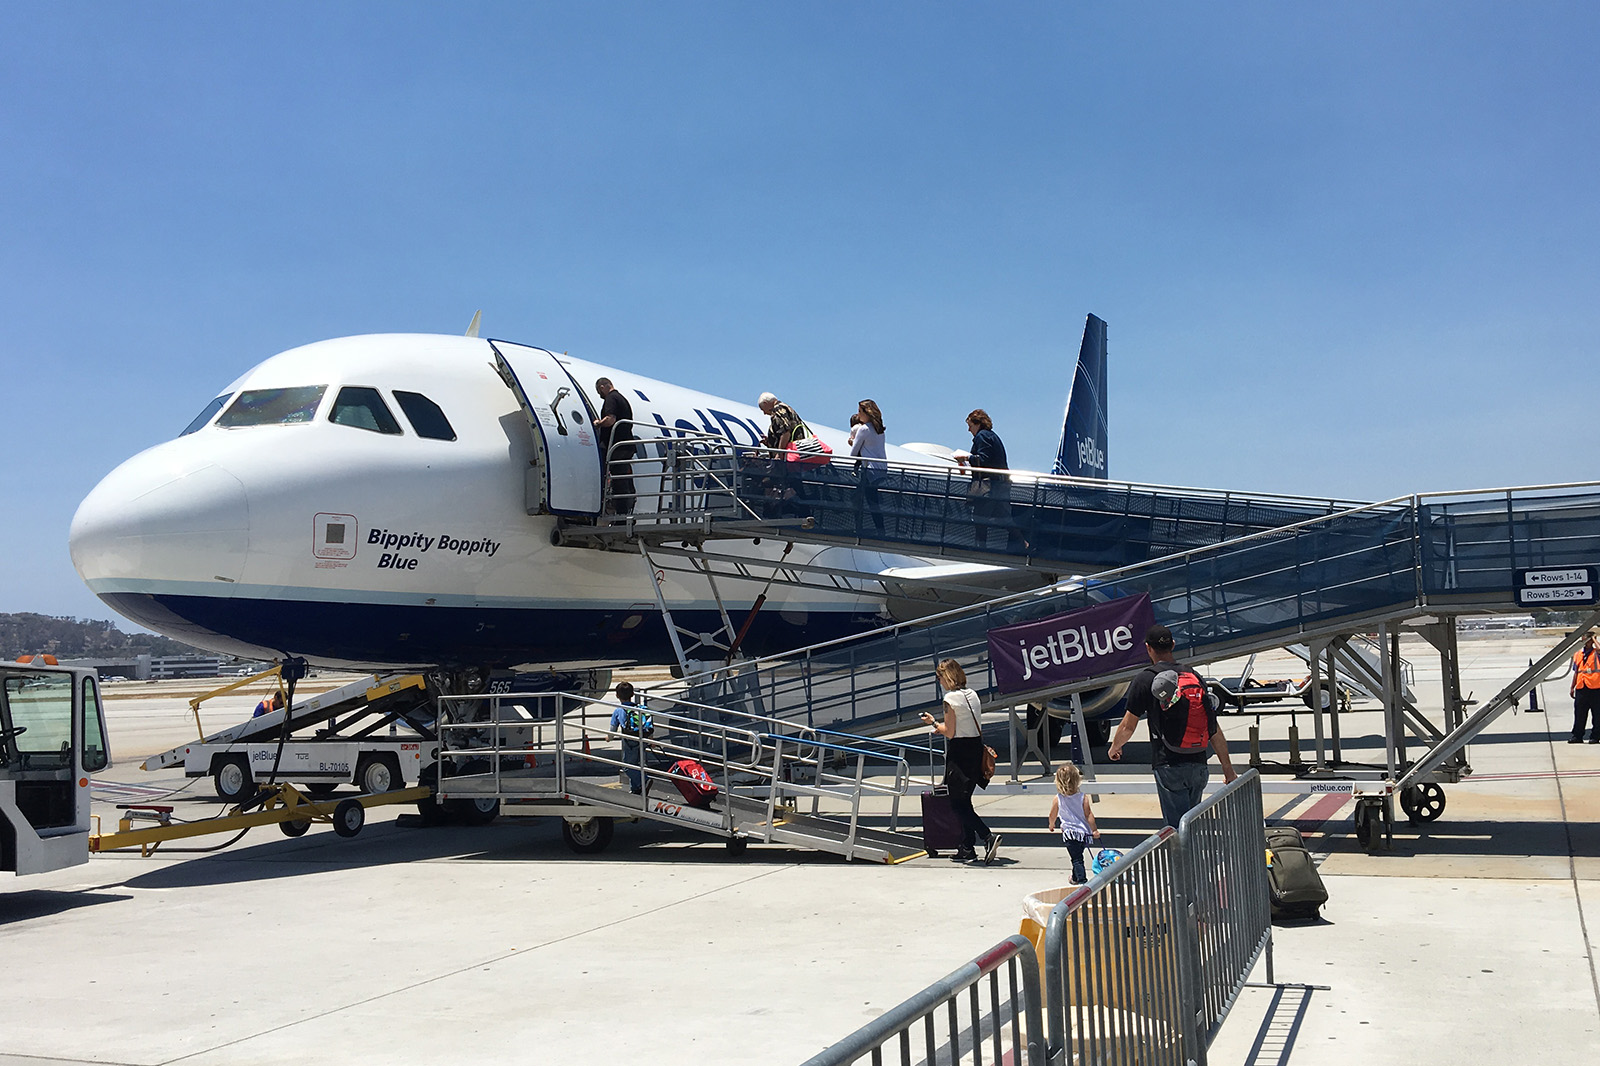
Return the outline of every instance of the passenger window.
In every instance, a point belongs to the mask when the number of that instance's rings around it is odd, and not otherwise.
[[[401,434],[402,430],[375,388],[367,387],[347,386],[340,389],[328,419],[334,423],[386,434]]]
[[[313,419],[326,389],[325,385],[300,387],[248,390],[241,393],[218,420],[217,425],[224,428],[233,428],[264,425],[305,423]]]
[[[91,774],[106,769],[109,764],[109,754],[102,728],[101,708],[96,682],[90,678],[83,678],[84,734],[83,769]]]
[[[226,403],[232,394],[225,394],[212,400],[203,410],[182,432],[180,436],[191,434],[209,424]]]
[[[423,394],[396,390],[393,395],[419,437],[441,440],[454,441],[457,435],[440,407]]]

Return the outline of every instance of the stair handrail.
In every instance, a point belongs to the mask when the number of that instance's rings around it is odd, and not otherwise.
[[[1121,567],[1086,575],[1076,575],[1032,589],[1005,594],[976,604],[964,605],[930,615],[828,640],[802,648],[738,661],[731,665],[685,676],[682,680],[689,685],[716,679],[720,675],[762,668],[805,655],[819,653],[855,643],[862,643],[904,631],[920,629],[964,617],[976,615],[1056,594],[1112,583],[1145,568],[1157,568],[1217,551],[1235,549],[1240,545],[1269,537],[1286,535],[1312,525],[1408,504],[1415,496],[1401,496],[1309,518],[1208,545],[1192,547]]]
[[[1288,503],[1349,508],[1373,502],[1334,496],[1233,490],[1162,483],[1082,477],[1027,470],[977,467],[929,456],[922,460],[871,458],[870,462],[884,464],[883,469],[921,475],[967,475],[973,472],[1003,474],[1016,483],[1102,490],[1148,491],[1199,498],[1224,498],[1283,504]],[[775,449],[759,444],[740,444],[719,433],[664,426],[656,422],[633,419],[616,423],[637,431],[629,440],[613,443],[613,449],[686,440],[703,443],[734,457],[744,456],[767,459],[787,459],[788,449]],[[859,457],[834,453],[828,462],[851,467],[869,460]],[[662,460],[645,454],[637,454],[626,460],[612,458],[608,452],[607,462],[626,463]],[[648,430],[649,436],[639,434],[637,430]]]

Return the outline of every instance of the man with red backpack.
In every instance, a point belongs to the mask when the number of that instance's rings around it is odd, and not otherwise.
[[[1164,822],[1176,829],[1183,815],[1200,803],[1209,777],[1208,760],[1211,750],[1217,754],[1226,782],[1232,782],[1236,776],[1216,715],[1218,700],[1195,671],[1175,662],[1173,637],[1167,626],[1156,624],[1147,631],[1145,642],[1151,665],[1130,682],[1127,698],[1127,712],[1116,730],[1109,752],[1111,760],[1120,760],[1123,749],[1142,718],[1148,722],[1152,751],[1152,765]]]

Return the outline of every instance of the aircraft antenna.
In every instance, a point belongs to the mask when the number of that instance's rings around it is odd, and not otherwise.
[[[464,336],[471,338],[477,338],[479,335],[479,330],[481,319],[481,309],[474,312],[474,314]]]

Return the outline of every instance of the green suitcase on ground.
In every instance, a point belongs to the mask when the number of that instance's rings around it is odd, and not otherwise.
[[[1328,892],[1298,830],[1291,827],[1268,827],[1266,831],[1267,857],[1272,917],[1276,919],[1315,919],[1328,899]]]

